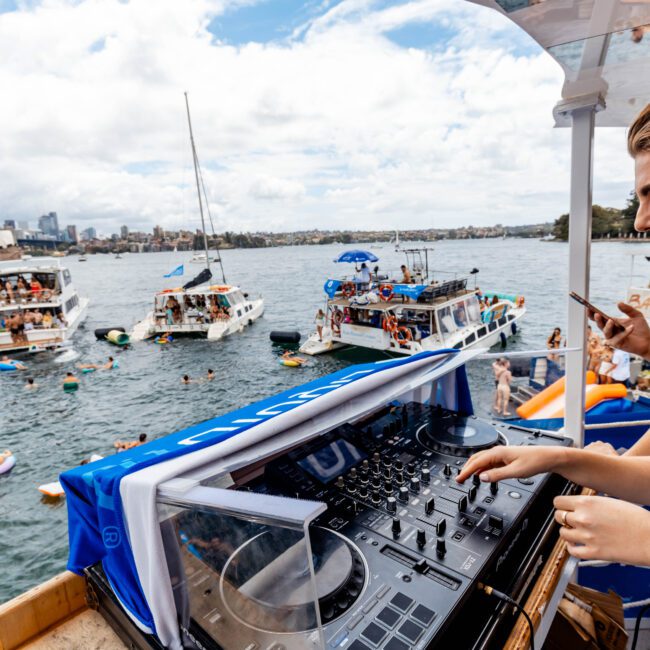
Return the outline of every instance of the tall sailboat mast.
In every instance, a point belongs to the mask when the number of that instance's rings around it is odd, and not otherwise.
[[[204,245],[206,260],[206,268],[210,271],[210,262],[207,235],[205,224],[203,206],[200,183],[199,181],[198,162],[191,121],[188,97],[188,93],[184,92],[185,98],[191,145],[192,149],[196,184],[199,203],[200,213],[202,226]]]

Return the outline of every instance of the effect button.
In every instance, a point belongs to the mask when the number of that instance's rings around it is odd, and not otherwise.
[[[384,647],[384,650],[409,650],[409,646],[397,638],[393,637],[388,641]]]

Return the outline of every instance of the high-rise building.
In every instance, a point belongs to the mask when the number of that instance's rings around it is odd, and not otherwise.
[[[81,232],[81,240],[86,240],[84,241],[92,240],[96,238],[96,229],[93,227],[88,227]]]
[[[128,239],[129,234],[129,230],[128,226],[124,225],[123,225],[120,230],[121,239],[126,240]]]
[[[58,238],[59,232],[58,216],[56,212],[51,212],[46,215],[39,216],[38,225],[39,228],[44,234],[53,236]]]
[[[163,239],[164,237],[164,232],[162,227],[160,226],[155,226],[153,230],[153,232],[154,238],[159,239]]]
[[[4,228],[6,229],[10,229],[14,230],[17,228],[17,224],[15,220],[7,219],[4,222]]]
[[[76,243],[78,242],[77,229],[76,225],[67,225],[66,230],[68,237],[71,242]]]

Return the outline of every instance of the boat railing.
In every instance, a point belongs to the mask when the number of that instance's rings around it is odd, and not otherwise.
[[[47,305],[61,302],[61,291],[46,289],[39,292],[29,292],[17,298],[12,298],[0,296],[0,307],[22,309],[31,309],[36,308],[40,305]]]

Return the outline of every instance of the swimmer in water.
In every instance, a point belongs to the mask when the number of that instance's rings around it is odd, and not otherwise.
[[[77,368],[84,370],[110,370],[115,368],[116,366],[115,362],[112,356],[109,356],[107,362],[103,364],[77,364]]]
[[[17,370],[27,370],[27,367],[23,364],[21,362],[9,359],[9,357],[5,355],[3,355],[0,359],[0,363],[13,365]]]
[[[189,376],[189,375],[186,374],[182,376],[181,382],[182,384],[187,385],[194,382],[193,381]]]
[[[27,380],[27,382],[24,387],[26,389],[30,389],[30,390],[38,388],[38,384],[36,384],[34,378],[30,377]]]
[[[285,350],[285,352],[283,353],[281,358],[284,360],[295,362],[300,364],[301,365],[305,363],[306,359],[300,357],[294,356],[294,353],[289,350]]]
[[[114,447],[116,448],[118,453],[141,445],[147,442],[147,433],[141,433],[137,440],[127,442],[123,442],[119,440],[114,443]]]
[[[208,381],[212,381],[215,377],[214,371],[212,369],[208,369],[206,379]]]
[[[65,377],[63,381],[63,385],[64,389],[71,389],[79,387],[79,379],[71,372],[67,372]]]

